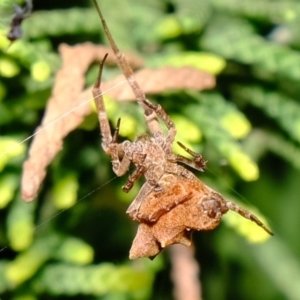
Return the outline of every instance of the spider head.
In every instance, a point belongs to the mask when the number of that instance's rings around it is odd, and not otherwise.
[[[213,219],[220,219],[222,216],[224,214],[229,210],[225,203],[224,199],[218,194],[217,193],[213,193],[213,194],[207,197],[203,200],[202,200],[200,204],[202,208],[204,213],[209,217]]]

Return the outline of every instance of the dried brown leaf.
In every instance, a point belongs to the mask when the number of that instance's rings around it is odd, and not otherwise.
[[[158,94],[165,91],[172,90],[190,89],[199,91],[215,87],[215,77],[209,73],[198,69],[187,66],[181,67],[175,67],[168,66],[157,69],[151,69],[145,68],[135,73],[136,80],[145,94]],[[135,97],[129,85],[126,85],[121,88],[107,92],[110,97],[119,101],[124,101],[129,100],[134,101]],[[124,76],[120,75],[113,80],[102,85],[103,91],[107,90],[116,85],[121,81],[124,80]]]
[[[76,97],[82,90],[84,86],[84,74],[90,63],[91,57],[83,53],[82,48],[86,45],[80,45],[76,47],[70,47],[66,45],[61,45],[59,49],[62,59],[62,68],[58,72],[55,79],[55,84],[53,89],[51,98],[49,99],[41,126],[37,128],[37,132],[43,129],[43,134],[37,134],[34,138],[29,151],[29,157],[23,166],[22,187],[22,196],[24,200],[29,201],[33,200],[36,196],[40,185],[46,174],[45,169],[57,153],[62,147],[62,139],[81,122],[87,110],[87,106],[83,106],[73,112],[70,117],[58,119],[63,115],[67,113],[75,106],[79,104],[76,100],[80,100]],[[51,126],[48,125],[54,122]]]
[[[140,257],[148,257],[152,258],[160,252],[164,248],[173,244],[181,244],[189,246],[191,243],[191,232],[195,231],[211,230],[217,227],[221,221],[222,215],[226,213],[230,210],[235,212],[247,219],[254,222],[272,236],[272,231],[265,226],[255,215],[232,202],[223,198],[220,194],[207,186],[191,172],[176,174],[165,173],[158,182],[159,189],[153,188],[144,198],[142,202],[137,204],[137,197],[130,206],[138,208],[134,210],[129,208],[127,211],[131,218],[140,222],[137,234],[133,242],[130,252],[130,258],[133,259]],[[143,243],[145,233],[147,234],[148,244]]]
[[[211,230],[218,226],[223,213],[226,213],[229,209],[219,200],[223,198],[198,179],[185,178],[169,174],[163,176],[163,179],[158,183],[163,187],[161,191],[152,190],[142,203],[139,210],[139,214],[136,218],[140,223],[137,234],[130,250],[130,259],[135,259],[139,257],[148,257],[153,258],[164,248],[170,245],[179,243],[188,246],[191,244],[191,235],[192,231]],[[210,214],[209,203],[213,202],[214,208],[220,213],[214,214]],[[151,221],[154,213],[159,217],[153,222]],[[147,235],[147,243],[145,243],[145,235]],[[169,205],[173,202],[173,208]]]

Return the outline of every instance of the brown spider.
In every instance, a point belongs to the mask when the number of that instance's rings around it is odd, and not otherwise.
[[[172,146],[176,136],[176,129],[173,122],[161,106],[152,104],[146,97],[136,80],[132,70],[125,56],[120,52],[111,35],[96,0],[93,0],[101,20],[104,30],[116,57],[118,64],[136,97],[137,102],[143,110],[146,122],[151,135],[144,134],[138,137],[132,142],[127,140],[121,143],[117,141],[121,119],[119,119],[113,135],[112,135],[100,88],[102,70],[106,55],[100,66],[98,77],[93,89],[93,94],[96,104],[102,137],[102,146],[105,152],[111,156],[113,169],[117,176],[123,176],[128,170],[131,163],[136,167],[123,187],[123,191],[129,192],[137,179],[143,176],[146,180],[135,199],[128,208],[127,212],[132,219],[137,220],[141,223],[136,239],[141,239],[142,244],[147,244],[146,249],[142,254],[131,253],[130,257],[135,258],[141,256],[153,257],[164,247],[170,244],[177,243],[188,244],[190,230],[207,230],[215,228],[219,223],[222,215],[229,210],[233,210],[249,220],[253,221],[270,234],[272,233],[255,215],[231,202],[226,200],[222,196],[205,185],[190,171],[183,166],[186,165],[203,172],[207,163],[201,155],[192,151],[179,142],[179,146],[193,157],[190,159],[172,152]],[[172,228],[174,216],[178,218],[178,212],[183,209],[184,214],[197,215],[199,222],[195,225],[188,221],[190,216],[182,216],[187,222],[182,222],[176,228]],[[168,130],[166,135],[160,126],[158,118],[162,120]],[[171,234],[167,237],[159,236],[164,229]],[[194,212],[191,206],[192,202],[194,206]]]

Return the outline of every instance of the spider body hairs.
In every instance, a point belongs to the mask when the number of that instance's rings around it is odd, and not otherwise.
[[[254,214],[225,199],[218,193],[207,186],[201,181],[189,170],[185,166],[191,167],[199,171],[203,172],[206,166],[206,162],[200,154],[194,152],[178,141],[179,146],[192,156],[192,159],[173,153],[172,148],[176,135],[176,127],[161,105],[155,105],[148,100],[135,78],[132,70],[126,58],[119,50],[113,39],[97,2],[93,0],[101,20],[106,35],[117,59],[118,64],[129,84],[136,98],[137,103],[141,106],[150,135],[145,135],[138,137],[133,141],[126,140],[118,144],[118,135],[122,120],[118,120],[116,129],[112,135],[100,88],[102,71],[107,54],[100,65],[99,72],[93,91],[93,95],[97,109],[102,137],[102,149],[111,157],[113,171],[118,176],[124,176],[131,164],[135,165],[135,169],[123,187],[123,191],[129,192],[137,180],[142,176],[146,179],[139,192],[127,210],[129,216],[140,223],[130,251],[130,258],[147,257],[153,258],[164,248],[172,244],[179,243],[189,246],[191,242],[191,233],[196,230],[211,230],[219,225],[222,215],[231,210],[254,222],[272,236],[273,234]],[[158,122],[160,118],[168,129],[166,135]]]

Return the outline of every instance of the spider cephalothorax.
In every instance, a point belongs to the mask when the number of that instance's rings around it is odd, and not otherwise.
[[[136,168],[129,177],[122,189],[126,192],[130,191],[136,180],[144,175],[145,181],[138,194],[129,207],[127,212],[131,218],[140,222],[139,229],[130,252],[130,258],[135,258],[143,256],[153,257],[159,253],[162,248],[175,243],[190,244],[191,232],[195,230],[210,230],[216,227],[219,223],[223,214],[229,210],[233,210],[249,220],[253,221],[269,233],[273,234],[257,217],[250,212],[225,199],[219,194],[204,184],[189,170],[185,166],[191,167],[200,171],[204,171],[206,162],[201,155],[192,151],[179,142],[178,143],[185,151],[191,155],[192,159],[173,153],[172,148],[176,135],[176,126],[161,106],[152,104],[146,97],[136,80],[132,70],[124,55],[118,49],[112,37],[101,12],[95,0],[94,1],[105,32],[108,38],[119,65],[136,97],[137,102],[143,110],[145,118],[150,134],[137,137],[133,142],[127,140],[121,143],[117,143],[120,124],[120,118],[114,133],[112,136],[100,88],[102,70],[105,57],[101,64],[99,74],[93,90],[93,94],[97,108],[102,136],[102,146],[104,150],[112,159],[113,170],[117,176],[122,176],[128,171],[130,164],[134,164]],[[167,129],[166,135],[161,127],[158,119],[162,120]]]

